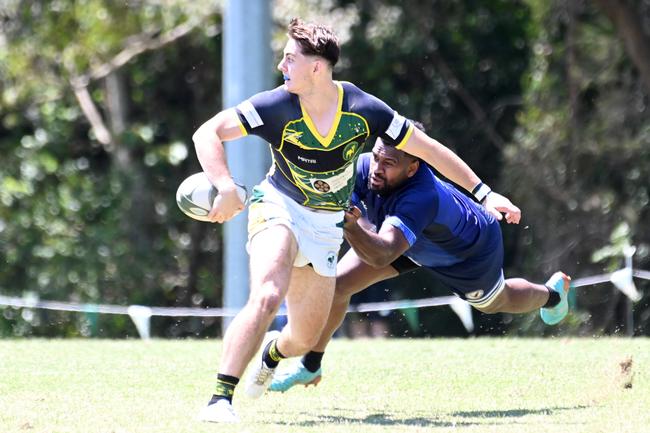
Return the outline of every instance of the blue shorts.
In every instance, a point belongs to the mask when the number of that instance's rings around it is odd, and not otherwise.
[[[489,225],[490,235],[485,243],[485,247],[477,254],[451,266],[439,267],[424,267],[455,294],[477,308],[488,306],[505,287],[505,283],[503,271],[503,243],[500,228],[497,222]],[[412,271],[422,267],[403,254],[390,265],[400,274]]]

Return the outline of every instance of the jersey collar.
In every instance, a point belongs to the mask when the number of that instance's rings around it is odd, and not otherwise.
[[[335,134],[338,129],[342,113],[343,99],[344,94],[343,87],[339,81],[334,81],[335,84],[338,90],[338,104],[335,116],[327,136],[322,136],[319,132],[308,113],[306,111],[300,103],[300,106],[304,120],[311,133],[320,143],[325,148],[329,147]]]

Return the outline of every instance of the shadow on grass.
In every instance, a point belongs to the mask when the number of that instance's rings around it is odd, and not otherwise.
[[[479,410],[475,411],[463,411],[450,413],[450,416],[466,418],[494,418],[521,417],[529,415],[551,415],[555,412],[569,410],[585,409],[589,407],[581,404],[576,406],[566,407],[554,407],[535,409],[517,409],[503,410],[483,411]]]
[[[370,425],[395,426],[399,425],[404,426],[437,427],[455,427],[476,425],[478,423],[464,421],[456,422],[445,420],[440,420],[435,417],[417,417],[399,418],[399,413],[375,413],[363,416],[345,415],[315,415],[312,413],[300,413],[301,416],[312,418],[301,421],[286,422],[284,421],[275,421],[276,424],[306,427],[310,427],[327,424],[347,424]],[[337,411],[345,412],[347,410],[335,409]]]
[[[589,406],[579,405],[570,407],[555,407],[535,409],[517,409],[486,411],[464,411],[448,413],[441,417],[433,416],[400,417],[401,413],[374,413],[362,416],[355,416],[354,412],[348,409],[337,408],[333,410],[342,414],[340,415],[318,415],[302,412],[299,416],[309,418],[301,421],[275,421],[275,424],[311,427],[326,424],[348,424],[394,426],[446,427],[462,427],[491,424],[484,419],[505,418],[517,418],[529,415],[551,415],[559,411],[584,409]],[[453,421],[448,418],[477,418],[476,421],[465,420],[461,421]]]

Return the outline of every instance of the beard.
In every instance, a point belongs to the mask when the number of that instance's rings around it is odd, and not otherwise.
[[[368,177],[368,186],[369,190],[381,196],[386,196],[391,194],[395,189],[387,184],[386,179],[378,176],[374,176],[374,178],[381,181],[381,185],[373,185],[372,180],[373,176]]]

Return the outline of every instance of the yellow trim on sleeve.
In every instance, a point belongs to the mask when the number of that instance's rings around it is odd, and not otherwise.
[[[407,132],[402,140],[396,147],[396,149],[403,150],[401,149],[405,146],[413,132],[414,128],[413,124],[411,123]]]
[[[242,122],[238,118],[238,125],[240,130],[242,134],[242,137],[246,137],[248,134],[248,133],[245,128]]]

